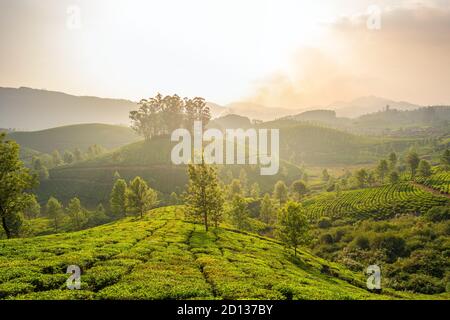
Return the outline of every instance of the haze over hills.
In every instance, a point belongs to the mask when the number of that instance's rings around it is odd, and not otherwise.
[[[0,128],[24,131],[40,130],[74,124],[99,123],[129,125],[129,111],[137,109],[137,103],[129,100],[104,98],[85,96],[76,96],[64,93],[23,87],[19,88],[0,88]],[[325,107],[320,106],[297,108],[270,107],[243,101],[235,102],[222,106],[213,102],[207,102],[213,118],[217,118],[233,114],[264,121],[270,121],[292,115],[296,115],[302,112],[320,109],[336,110],[337,116],[355,118],[361,115],[377,112],[384,109],[388,104],[392,109],[403,110],[414,110],[421,106],[405,102],[398,102],[383,98],[370,96],[358,98],[349,102],[337,102]]]
[[[355,118],[365,114],[368,114],[381,111],[385,109],[388,104],[392,109],[403,110],[412,110],[417,109],[421,107],[420,105],[416,105],[408,102],[400,101],[395,101],[388,99],[379,97],[371,96],[361,97],[348,102],[339,101],[332,104],[328,106],[328,109],[335,110],[338,117],[344,117]]]

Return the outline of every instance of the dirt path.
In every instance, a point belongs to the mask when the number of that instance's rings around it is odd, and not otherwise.
[[[446,197],[450,199],[450,194],[445,194],[438,191],[430,187],[420,184],[416,182],[413,182],[413,185],[418,187],[428,192],[430,192],[436,195],[442,196]]]

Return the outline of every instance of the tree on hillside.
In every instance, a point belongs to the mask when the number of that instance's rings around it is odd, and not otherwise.
[[[397,165],[398,160],[397,156],[395,152],[391,152],[389,155],[389,166],[390,170],[395,170],[395,169]]]
[[[389,176],[389,179],[390,183],[394,184],[399,182],[400,178],[400,177],[397,171],[392,171]]]
[[[108,222],[109,220],[103,205],[101,202],[96,208],[94,211],[90,212],[87,213],[88,219],[86,227],[92,227],[100,225]]]
[[[47,203],[46,207],[46,211],[47,215],[51,221],[51,225],[55,230],[55,232],[58,232],[60,226],[64,218],[63,210],[63,206],[62,205],[56,198],[52,197],[50,197]]]
[[[258,199],[260,196],[260,188],[258,183],[256,182],[252,184],[250,191],[250,196],[255,199]]]
[[[198,97],[191,99],[186,98],[182,99],[177,95],[163,97],[159,92],[156,96],[148,99],[143,99],[139,102],[139,106],[138,110],[130,112],[130,118],[132,122],[132,129],[147,140],[159,135],[170,134],[174,130],[180,128],[185,128],[192,130],[194,121],[202,121],[203,126],[206,126],[211,117],[209,108],[203,98]]]
[[[361,169],[356,171],[355,176],[357,182],[357,186],[361,188],[362,188],[366,185],[368,177],[368,174],[366,170],[365,169]]]
[[[49,177],[49,173],[47,168],[42,164],[42,160],[38,157],[33,156],[32,163],[32,168],[35,173],[36,173],[39,179],[39,181],[47,180]]]
[[[24,216],[28,219],[32,219],[36,218],[40,215],[41,207],[35,195],[32,195],[29,200],[27,206],[24,210]]]
[[[328,181],[330,178],[330,176],[327,170],[328,169],[324,169],[322,172],[322,180],[324,181]]]
[[[441,158],[441,163],[445,169],[449,169],[450,167],[450,149],[446,149],[443,154]]]
[[[52,160],[53,166],[56,166],[54,167],[61,165],[63,162],[60,154],[58,150],[54,150],[52,153]]]
[[[286,246],[294,248],[294,254],[296,255],[297,250],[298,246],[302,245],[307,243],[308,239],[308,235],[309,227],[305,212],[301,204],[295,202],[289,201],[282,207],[280,211],[279,220],[277,228],[277,236]]]
[[[75,197],[70,200],[67,209],[68,214],[71,220],[72,225],[75,230],[81,230],[88,220],[86,213],[82,207],[79,199]]]
[[[242,195],[243,193],[242,188],[241,181],[237,179],[233,179],[231,183],[228,188],[229,193],[228,197],[231,199],[236,195]]]
[[[184,99],[185,126],[187,129],[192,130],[194,121],[202,121],[203,126],[207,125],[211,117],[210,110],[208,106],[207,107],[206,102],[203,98],[198,97],[191,99]]]
[[[21,223],[21,218],[20,213],[29,207],[32,195],[25,191],[32,189],[37,183],[37,177],[29,172],[31,171],[24,167],[23,163],[19,160],[19,146],[15,141],[5,141],[5,134],[0,134],[0,217],[5,234],[9,238],[19,235]]]
[[[83,154],[79,148],[76,148],[73,153],[75,160],[75,161],[79,162],[77,161],[82,161],[83,159]]]
[[[233,223],[239,230],[249,229],[249,213],[246,200],[240,195],[235,195],[231,203],[230,211],[230,215]]]
[[[279,203],[281,205],[287,201],[288,195],[288,189],[286,185],[283,181],[280,180],[275,184],[273,194],[274,199],[276,199]]]
[[[431,170],[431,166],[428,161],[424,160],[420,160],[417,171],[417,174],[421,177],[427,177],[431,176],[432,172]]]
[[[145,181],[141,177],[137,176],[130,182],[126,192],[126,209],[127,213],[134,215],[140,215],[140,218],[142,218],[145,212],[151,209],[156,206],[157,202],[157,195],[156,191],[149,187]]]
[[[264,222],[269,224],[273,222],[275,214],[274,215],[275,210],[270,195],[266,193],[263,198],[261,202],[261,206],[259,218]]]
[[[301,180],[297,180],[292,183],[291,188],[292,192],[295,194],[297,199],[300,200],[303,196],[307,194],[308,190],[308,189],[305,182]]]
[[[409,168],[410,168],[411,176],[413,178],[415,177],[417,168],[419,164],[420,160],[420,159],[416,152],[412,151],[410,151],[406,157],[406,162]]]
[[[202,161],[202,164],[189,164],[188,169],[189,183],[185,197],[186,209],[187,215],[197,219],[202,220],[206,231],[208,231],[209,222],[208,219],[213,217],[216,227],[221,219],[223,211],[223,202],[222,191],[220,188],[216,169]]]
[[[387,161],[383,159],[384,160],[380,160],[377,166],[376,170],[381,182],[382,183],[383,183],[386,175],[388,174],[389,170],[389,166]]]
[[[241,183],[242,194],[243,196],[247,196],[248,192],[248,180],[246,171],[242,168],[240,171],[239,177],[240,185]]]
[[[110,197],[110,206],[111,212],[114,217],[118,217],[125,216],[126,210],[126,196],[127,184],[125,180],[120,178],[115,181]]]
[[[63,155],[63,159],[65,163],[70,164],[74,162],[75,161],[75,157],[72,152],[66,150]]]

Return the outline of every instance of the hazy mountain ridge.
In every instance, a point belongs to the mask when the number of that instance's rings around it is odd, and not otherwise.
[[[102,98],[90,96],[77,96],[64,93],[23,87],[19,88],[0,88],[0,128],[11,128],[22,131],[27,130],[39,130],[80,123],[100,123],[129,125],[129,111],[137,109],[137,103],[129,100],[121,99]],[[294,108],[270,107],[245,101],[235,102],[222,106],[213,102],[206,102],[211,111],[212,118],[217,118],[232,114],[239,115],[254,120],[270,121],[289,116],[297,115],[302,112],[323,109],[336,110],[337,117],[347,117],[354,118],[364,114],[368,114],[384,110],[388,104],[392,109],[403,110],[412,110],[420,108],[420,106],[405,102],[397,102],[392,100],[372,96],[358,98],[349,102],[338,102],[325,107]]]

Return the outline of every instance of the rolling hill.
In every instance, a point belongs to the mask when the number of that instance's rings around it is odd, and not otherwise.
[[[141,141],[127,145],[116,150],[93,159],[80,162],[70,165],[57,167],[50,170],[50,179],[42,181],[36,191],[41,202],[45,202],[52,195],[65,202],[71,198],[77,196],[88,206],[95,206],[101,202],[105,205],[108,203],[109,195],[114,182],[113,177],[116,170],[125,180],[130,180],[137,176],[143,177],[149,184],[153,188],[167,196],[174,191],[181,194],[188,180],[185,165],[173,165],[170,159],[170,154],[175,142],[170,142],[169,136],[161,136],[148,141]],[[224,178],[231,172],[234,177],[238,178],[241,168],[246,171],[249,183],[258,182],[262,191],[267,192],[272,190],[274,184],[281,179],[285,180],[289,183],[301,177],[302,172],[298,167],[282,160],[278,175],[268,176],[261,176],[258,166],[240,165],[219,166],[220,175]]]
[[[8,138],[14,140],[23,147],[46,153],[50,153],[55,149],[61,152],[78,148],[84,151],[90,146],[94,144],[98,144],[108,149],[113,149],[142,139],[129,127],[103,124],[80,124],[73,125],[53,128],[40,131],[24,132],[13,132],[8,134]]]
[[[23,239],[1,240],[0,273],[0,298],[7,299],[204,299],[403,299],[446,298],[443,296],[430,296],[402,293],[386,289],[380,295],[366,291],[364,275],[351,272],[338,264],[329,262],[301,249],[295,257],[280,244],[274,240],[224,227],[215,228],[206,233],[201,225],[186,221],[182,207],[167,207],[151,211],[141,220],[128,218],[84,231]],[[66,285],[66,270],[69,265],[78,265],[81,270],[81,290],[67,290]]]

